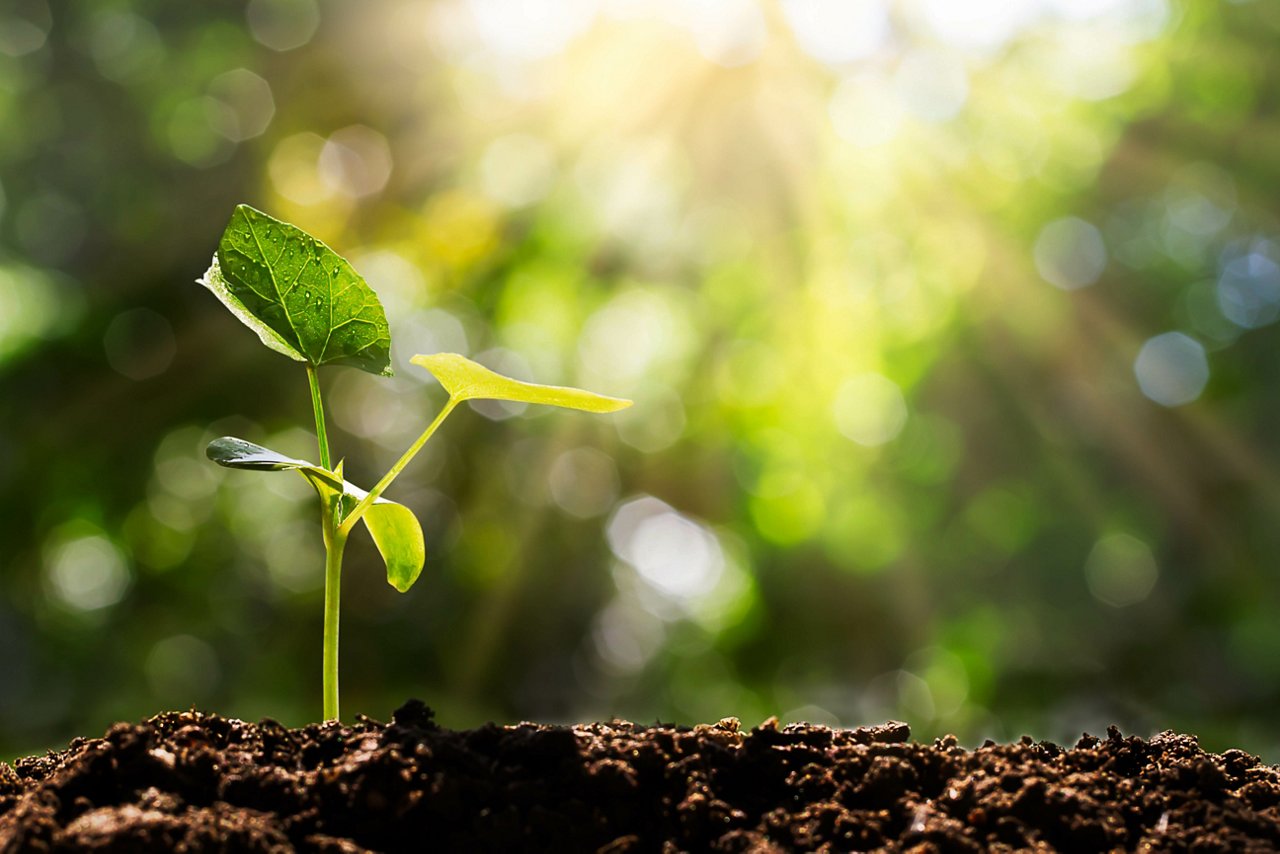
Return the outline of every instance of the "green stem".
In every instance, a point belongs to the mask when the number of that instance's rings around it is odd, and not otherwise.
[[[461,402],[451,397],[443,408],[427,428],[373,488],[343,520],[337,531],[338,535],[346,537],[365,512],[383,493],[400,473],[421,449],[453,409]]]
[[[307,362],[306,367],[311,395],[316,426],[321,466],[327,470],[332,470],[321,395],[315,366]]]
[[[341,566],[347,537],[340,530],[330,533],[331,526],[327,521],[325,539],[326,555],[323,650],[323,704],[325,720],[339,720],[338,669],[339,617],[339,606],[341,582]]]

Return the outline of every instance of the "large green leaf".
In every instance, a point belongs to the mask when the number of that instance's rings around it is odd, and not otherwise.
[[[550,405],[599,413],[613,412],[633,405],[630,400],[605,396],[574,388],[527,383],[506,377],[460,355],[451,353],[439,353],[431,355],[415,355],[411,361],[431,372],[454,400],[491,399]]]
[[[317,366],[325,364],[349,364],[375,374],[390,375],[388,323],[375,293],[349,263],[326,245],[304,231],[245,205],[236,206],[212,264],[200,281],[261,339],[266,346],[291,358]]]
[[[386,565],[388,582],[400,592],[406,592],[418,578],[424,565],[425,547],[421,526],[411,510],[380,496],[361,517],[367,527]],[[211,442],[206,452],[211,460],[229,468],[273,471],[296,470],[314,487],[324,500],[341,494],[344,516],[368,493],[341,478],[341,473],[331,472],[310,462],[289,457],[259,445],[234,437],[222,437]]]

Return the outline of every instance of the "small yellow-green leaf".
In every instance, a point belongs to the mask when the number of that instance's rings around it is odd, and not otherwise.
[[[407,592],[420,575],[425,561],[425,549],[424,536],[419,522],[414,513],[402,505],[379,498],[364,513],[361,518],[367,527],[386,566],[388,582],[400,592]],[[357,501],[364,497],[364,491],[349,485],[349,489]]]
[[[410,509],[380,496],[365,512],[362,517],[386,565],[388,582],[400,592],[406,592],[419,577],[425,561],[424,537],[419,521]],[[207,457],[221,465],[232,468],[269,471],[296,470],[314,487],[324,501],[341,494],[344,516],[368,493],[341,478],[342,462],[335,473],[306,461],[285,456],[262,446],[234,437],[222,437],[210,443],[207,449]]]
[[[527,383],[506,377],[460,355],[451,353],[440,353],[431,355],[415,355],[411,362],[428,370],[435,377],[454,400],[490,399],[549,405],[598,413],[612,412],[631,406],[633,401],[596,394],[580,389]]]
[[[406,592],[419,577],[425,561],[424,536],[418,519],[409,508],[380,497],[361,515],[361,521],[365,523],[386,566],[388,582],[400,592]],[[346,498],[352,502],[352,507],[367,496],[367,492],[347,482],[346,487]]]

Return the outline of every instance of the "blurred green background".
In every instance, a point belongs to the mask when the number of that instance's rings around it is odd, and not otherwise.
[[[297,476],[225,471],[204,460],[204,443],[227,432],[315,459],[305,372],[265,347],[194,281],[206,268],[234,204],[246,201],[323,238],[355,264],[381,296],[392,326],[395,379],[325,368],[331,440],[352,481],[369,487],[444,402],[438,386],[407,360],[417,352],[458,351],[521,377],[635,398],[635,408],[611,417],[486,405],[457,412],[389,494],[418,512],[427,531],[428,568],[408,596],[393,591],[366,536],[348,548],[342,636],[343,712],[384,718],[408,696],[426,699],[446,725],[621,718],[699,723],[730,715],[854,725],[904,718],[919,737],[1072,739],[1113,722],[1142,734],[1173,727],[1280,762],[1280,336],[1280,4],[1186,0],[530,0],[165,2],[8,0],[0,13],[0,757],[49,747],[163,710],[190,706],[299,725],[319,717],[322,560],[315,495]]]

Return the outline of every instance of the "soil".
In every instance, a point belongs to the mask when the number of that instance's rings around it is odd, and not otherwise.
[[[525,724],[453,731],[437,726],[428,707],[414,700],[395,712],[390,725],[362,718],[353,725],[331,723],[290,730],[270,720],[255,724],[195,712],[165,713],[138,725],[116,724],[100,739],[77,739],[64,751],[0,765],[0,851],[502,851],[608,852],[854,850],[878,849],[923,852],[1039,850],[1112,850],[1223,852],[1280,850],[1280,771],[1243,752],[1205,753],[1194,737],[1167,732],[1146,741],[1111,729],[1104,739],[1086,735],[1072,749],[1031,741],[966,750],[951,737],[915,744],[905,723],[850,730],[767,722],[747,732],[733,719],[691,728],[617,721],[568,727]]]

